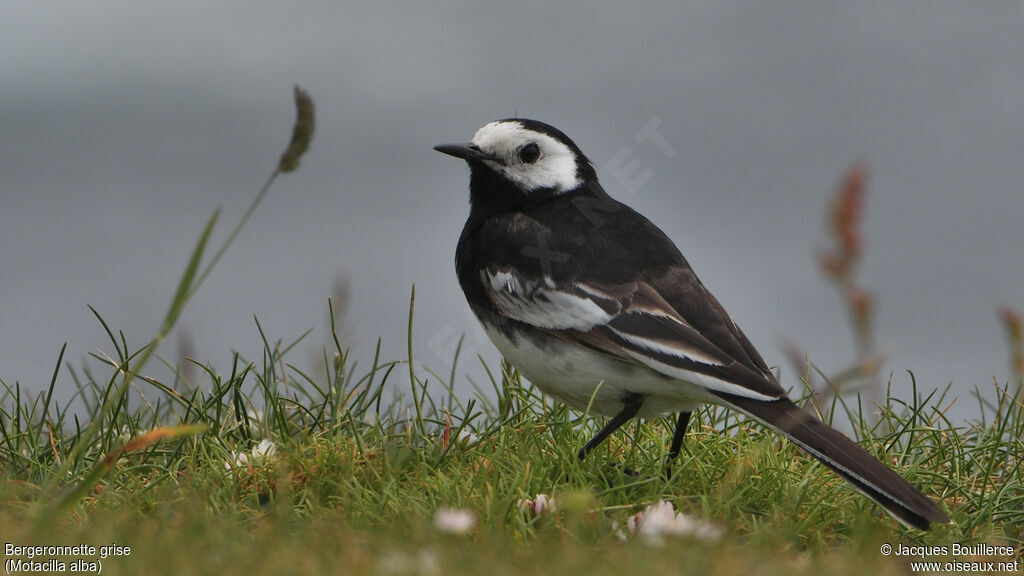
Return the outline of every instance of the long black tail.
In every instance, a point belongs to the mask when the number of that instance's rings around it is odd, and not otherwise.
[[[926,531],[932,523],[949,523],[948,516],[930,500],[890,468],[872,456],[844,435],[797,406],[787,398],[768,402],[716,393],[726,404],[764,423],[781,433],[850,483],[903,523]]]

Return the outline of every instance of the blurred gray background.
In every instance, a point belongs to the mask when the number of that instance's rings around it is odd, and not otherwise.
[[[467,167],[430,149],[436,143],[467,140],[484,122],[515,115],[548,121],[568,133],[593,160],[608,191],[650,217],[676,241],[702,278],[791,387],[799,377],[780,349],[784,338],[799,344],[824,371],[846,367],[855,346],[840,298],[817,270],[814,255],[827,245],[825,214],[837,179],[857,159],[870,168],[861,283],[878,294],[877,336],[896,395],[909,395],[911,370],[923,392],[953,383],[959,418],[977,415],[970,391],[1010,379],[1009,353],[997,310],[1003,304],[1024,308],[1024,192],[1024,34],[1021,2],[782,3],[551,3],[523,1],[498,9],[473,3],[201,2],[162,2],[8,2],[0,5],[0,377],[34,392],[46,389],[62,342],[69,342],[66,360],[78,366],[92,349],[114,350],[86,305],[91,305],[136,348],[152,337],[205,220],[218,205],[225,208],[213,242],[219,244],[274,166],[293,123],[292,83],[308,88],[318,105],[318,133],[299,172],[283,177],[187,309],[180,324],[195,358],[229,374],[232,350],[259,362],[262,346],[254,315],[271,339],[289,341],[314,328],[290,360],[309,367],[328,337],[327,302],[341,277],[349,283],[343,340],[365,369],[379,336],[387,360],[404,358],[409,288],[416,283],[416,361],[447,375],[458,335],[467,334],[458,390],[467,395],[483,373],[467,354],[498,360],[464,304],[451,261],[467,210]],[[651,123],[674,151],[634,137]],[[179,361],[177,332],[159,350],[170,362]],[[70,398],[73,382],[63,369],[57,396]],[[632,162],[632,185],[613,173]]]

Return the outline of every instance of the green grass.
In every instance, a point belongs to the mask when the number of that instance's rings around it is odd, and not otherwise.
[[[226,372],[198,363],[199,377],[190,382],[177,371],[169,381],[149,376],[148,363],[195,291],[237,235],[278,174],[294,169],[313,132],[312,102],[297,91],[300,114],[292,144],[268,181],[212,258],[204,263],[215,214],[192,251],[163,322],[150,340],[138,347],[95,314],[113,349],[78,369],[66,368],[77,386],[76,396],[58,405],[53,396],[63,362],[62,349],[48,390],[33,394],[0,381],[0,531],[9,563],[8,546],[130,546],[131,555],[102,558],[105,574],[527,574],[531,573],[906,574],[910,558],[881,555],[881,545],[1009,544],[1018,552],[991,560],[1013,561],[1024,545],[1024,484],[1021,467],[1024,409],[1019,385],[996,390],[994,403],[979,402],[979,421],[969,425],[950,422],[944,414],[951,400],[937,393],[903,402],[889,396],[869,425],[861,406],[832,405],[850,419],[862,444],[943,505],[954,522],[925,533],[905,529],[823,467],[778,436],[714,406],[695,413],[685,447],[669,480],[661,473],[672,425],[667,419],[631,423],[581,463],[574,455],[601,423],[546,400],[507,366],[487,366],[492,388],[469,397],[454,394],[460,358],[435,371],[413,364],[412,305],[406,359],[365,358],[357,364],[332,326],[333,345],[323,350],[321,366],[305,371],[289,360],[308,351],[303,342],[275,342],[256,324],[266,346],[258,362],[237,357]],[[663,499],[682,512],[723,529],[719,539],[665,536],[660,546],[625,529],[634,514]],[[469,510],[477,520],[468,534],[440,531],[433,519],[441,508]],[[541,493],[556,498],[557,512],[534,517],[518,504]],[[939,554],[927,560],[979,560]],[[56,558],[69,565],[80,556]]]
[[[377,354],[359,373],[339,339],[325,351],[319,376],[302,372],[287,357],[300,344],[267,342],[261,363],[236,362],[227,377],[206,366],[200,383],[162,382],[137,375],[131,393],[112,401],[133,369],[124,339],[112,338],[116,359],[109,362],[110,378],[98,381],[89,373],[78,375],[87,417],[76,418],[69,407],[52,407],[52,389],[31,398],[8,386],[0,411],[0,461],[5,473],[0,489],[0,521],[6,543],[47,545],[80,543],[128,545],[132,555],[103,561],[105,574],[245,573],[510,573],[575,570],[611,573],[640,570],[688,570],[706,574],[903,572],[905,561],[878,553],[881,543],[1005,543],[1020,549],[1024,519],[1021,462],[1024,421],[1021,400],[1000,389],[996,405],[981,404],[982,421],[958,427],[943,416],[941,396],[906,404],[890,399],[873,427],[853,413],[865,445],[943,505],[955,522],[927,533],[906,530],[816,462],[774,434],[718,408],[697,412],[671,480],[660,474],[672,423],[662,420],[632,424],[581,463],[574,454],[600,424],[543,399],[514,372],[494,367],[493,392],[470,399],[451,394],[452,382],[404,360],[383,362]],[[683,512],[724,526],[726,535],[712,543],[690,538],[671,538],[658,548],[632,536],[622,542],[612,526],[662,498]],[[438,531],[431,519],[440,507],[469,509],[478,520],[470,534],[459,536]],[[533,518],[516,504],[541,492],[557,498],[558,514]],[[250,453],[262,439],[275,443],[276,454],[261,458]],[[397,389],[396,370],[411,371],[412,389]],[[239,453],[248,453],[247,463],[235,464]]]

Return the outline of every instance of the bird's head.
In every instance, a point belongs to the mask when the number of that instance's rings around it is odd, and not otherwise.
[[[527,198],[539,199],[569,192],[597,178],[592,165],[580,150],[564,133],[550,125],[535,120],[519,119],[506,119],[488,123],[477,131],[471,142],[462,144],[443,144],[434,147],[438,151],[468,161],[475,179],[480,178],[480,183],[491,188],[514,188],[507,192]],[[475,184],[471,182],[471,194],[494,194],[497,190],[474,190]]]

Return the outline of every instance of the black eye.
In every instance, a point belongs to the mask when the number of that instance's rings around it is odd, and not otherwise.
[[[523,146],[519,149],[519,159],[524,163],[531,164],[537,161],[540,156],[540,151],[539,146],[535,143],[531,142]]]

